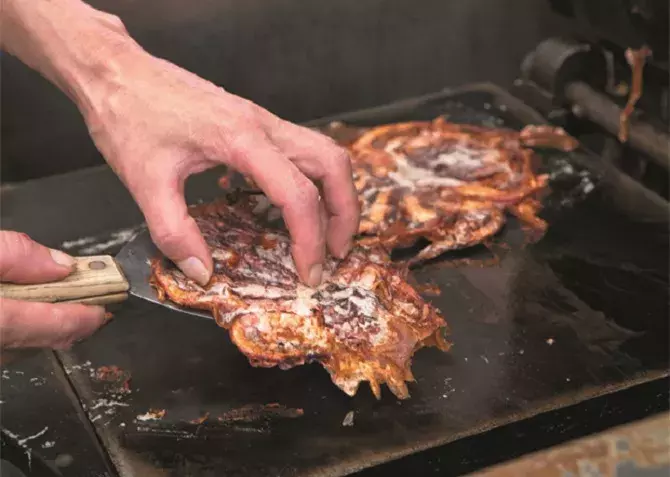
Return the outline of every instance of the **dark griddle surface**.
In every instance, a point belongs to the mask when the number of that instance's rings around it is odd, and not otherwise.
[[[550,170],[573,164],[577,173],[556,174],[555,190],[544,214],[551,224],[548,234],[537,244],[521,249],[517,224],[511,220],[502,238],[514,245],[503,253],[499,266],[448,268],[449,256],[416,270],[417,281],[437,283],[443,294],[429,299],[442,310],[452,329],[453,351],[447,354],[425,349],[416,355],[413,370],[418,382],[409,387],[413,398],[401,404],[386,391],[378,403],[365,386],[353,400],[337,389],[317,364],[286,371],[252,368],[214,323],[132,301],[116,314],[116,319],[89,340],[61,355],[67,367],[88,362],[82,370],[72,369],[70,376],[116,466],[150,477],[149,469],[170,469],[176,475],[271,476],[341,475],[407,454],[668,375],[668,231],[664,213],[638,198],[633,191],[621,191],[597,158],[581,153],[570,155],[552,153],[543,157]],[[101,234],[138,223],[137,211],[109,170],[100,170],[66,176],[67,183],[49,180],[2,195],[12,206],[4,212],[5,224],[31,233],[37,239],[54,246],[85,235]],[[366,113],[350,115],[345,120],[368,124],[409,119],[427,119],[448,111],[454,120],[515,127],[539,119],[494,87],[464,92],[446,93]],[[305,410],[300,418],[271,418],[236,424],[218,422],[215,417],[244,405],[272,403]],[[100,405],[100,398],[113,399],[91,376],[88,369],[113,364],[131,373],[131,394],[118,397],[119,406]],[[191,184],[190,197],[208,199],[216,195],[215,176],[209,174]],[[168,411],[161,421],[136,422],[134,418],[153,408]],[[597,188],[583,198],[585,172],[579,175],[582,165],[589,165]],[[345,428],[341,423],[348,411],[354,411],[354,426]],[[33,197],[48,199],[51,216],[38,215],[45,203]],[[208,413],[211,419],[200,425],[188,422]]]

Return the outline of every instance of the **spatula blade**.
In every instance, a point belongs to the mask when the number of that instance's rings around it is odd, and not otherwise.
[[[214,319],[210,313],[199,310],[184,308],[168,300],[164,301],[159,300],[156,290],[150,283],[151,269],[150,263],[152,259],[161,255],[152,241],[148,229],[144,229],[126,244],[114,259],[121,268],[130,285],[129,293],[139,298],[179,312],[204,318]]]

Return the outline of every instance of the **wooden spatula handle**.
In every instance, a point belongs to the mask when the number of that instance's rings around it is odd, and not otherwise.
[[[4,283],[0,285],[0,297],[29,301],[50,302],[50,303],[61,302],[95,304],[103,305],[121,302],[127,299],[129,284],[112,256],[92,256],[76,258],[76,270],[62,281],[27,285],[10,284]]]

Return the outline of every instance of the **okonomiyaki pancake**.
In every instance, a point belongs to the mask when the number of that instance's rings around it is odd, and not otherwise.
[[[160,257],[152,262],[152,281],[161,296],[182,306],[210,310],[219,325],[228,329],[232,340],[253,366],[289,368],[311,362],[319,362],[329,372],[334,383],[352,397],[362,381],[368,381],[375,396],[381,397],[381,385],[385,383],[399,399],[410,397],[406,382],[414,380],[410,369],[412,355],[423,346],[435,346],[446,351],[449,347],[444,337],[448,326],[436,309],[424,301],[405,279],[405,272],[392,264],[386,252],[379,247],[365,248],[358,246],[343,260],[326,259],[322,285],[311,289],[300,283],[290,252],[290,239],[286,231],[268,228],[256,215],[260,201],[247,196],[235,203],[220,202],[190,209],[213,255],[214,273],[209,285],[202,287],[184,276],[173,264]]]
[[[378,243],[390,248],[409,247],[422,237],[431,243],[409,261],[415,263],[433,258],[447,251],[467,247],[481,243],[498,232],[504,224],[506,211],[518,216],[526,227],[542,233],[547,226],[537,215],[541,206],[537,195],[547,187],[548,176],[533,174],[533,151],[525,146],[553,147],[571,151],[577,142],[562,130],[546,126],[529,126],[520,132],[448,123],[442,117],[432,121],[389,124],[370,129],[349,143],[355,183],[359,196],[361,211],[360,233],[367,244]]]

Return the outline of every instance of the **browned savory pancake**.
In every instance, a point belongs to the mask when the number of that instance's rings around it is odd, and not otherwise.
[[[386,383],[392,392],[401,399],[409,396],[406,382],[413,380],[410,368],[412,354],[421,347],[432,345],[447,351],[448,345],[444,338],[447,322],[406,282],[404,273],[396,268],[382,249],[357,247],[343,260],[328,259],[325,264],[323,284],[317,288],[308,288],[300,283],[290,253],[290,239],[285,231],[266,228],[253,212],[258,205],[253,198],[245,198],[234,204],[221,202],[192,208],[192,213],[210,248],[214,259],[214,274],[210,283],[203,288],[188,279],[173,265],[159,258],[153,262],[153,282],[161,295],[182,306],[211,310],[218,324],[228,330],[233,341],[254,366],[288,368],[317,360],[328,370],[334,383],[350,396],[355,394],[361,381],[368,381],[376,398],[381,396],[381,384]]]
[[[414,263],[433,258],[446,251],[475,245],[494,235],[505,223],[505,210],[519,216],[525,225],[543,233],[546,224],[536,215],[541,207],[536,195],[547,186],[547,176],[534,174],[532,168],[533,152],[526,147],[552,147],[568,150],[576,148],[576,142],[562,130],[546,126],[529,126],[520,132],[448,123],[442,117],[433,121],[398,123],[376,127],[363,132],[358,131],[358,139],[347,136],[347,141],[341,143],[351,151],[355,183],[361,208],[361,221],[359,233],[365,236],[364,243],[378,243],[390,248],[411,246],[421,237],[431,242],[409,262]],[[338,139],[345,136],[338,125],[323,131]]]

